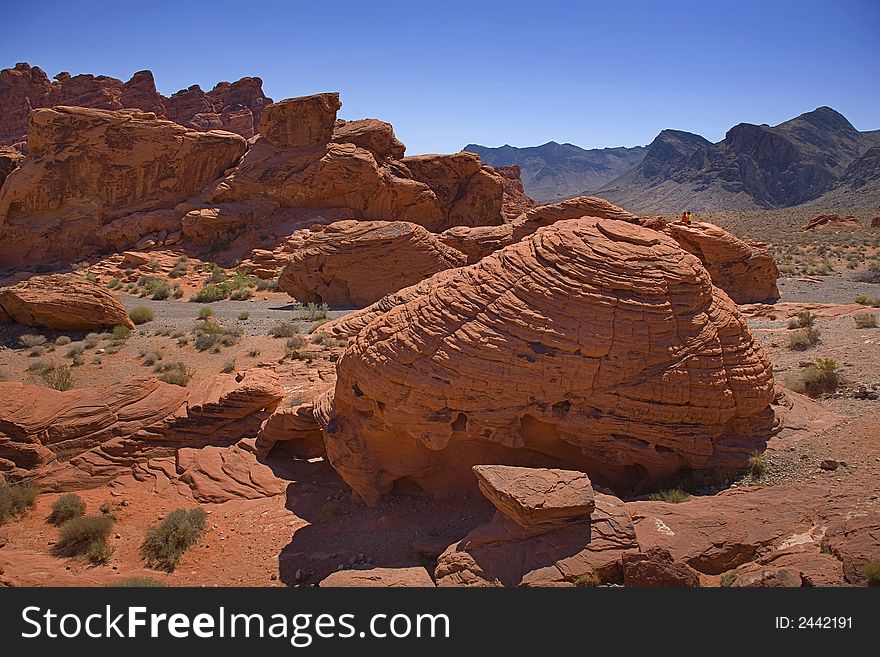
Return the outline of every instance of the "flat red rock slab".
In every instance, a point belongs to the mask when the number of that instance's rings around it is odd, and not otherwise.
[[[563,525],[575,520],[588,518],[595,508],[594,494],[590,479],[585,473],[569,470],[519,467],[498,465],[478,465],[473,467],[481,492],[502,513],[524,527]]]

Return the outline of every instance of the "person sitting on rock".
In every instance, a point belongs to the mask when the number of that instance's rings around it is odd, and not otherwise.
[[[683,212],[681,216],[680,221],[683,225],[688,223],[688,214],[685,210],[685,212]]]

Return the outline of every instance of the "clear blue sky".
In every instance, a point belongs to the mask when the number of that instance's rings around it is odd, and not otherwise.
[[[43,68],[51,76],[59,72],[107,74],[127,80],[136,70],[151,68],[160,91],[169,94],[196,82],[208,90],[217,82],[255,74],[263,79],[266,94],[276,99],[338,89],[342,94],[344,118],[377,117],[391,122],[410,153],[455,151],[468,144],[532,146],[552,140],[592,147],[647,144],[664,127],[693,131],[715,142],[736,122],[777,123],[824,104],[839,110],[860,130],[880,129],[880,8],[878,0],[774,1],[735,0],[606,2],[440,0],[436,2],[263,1],[146,2],[51,0],[34,3],[12,0],[2,9],[5,27],[0,44],[0,69],[23,60]]]

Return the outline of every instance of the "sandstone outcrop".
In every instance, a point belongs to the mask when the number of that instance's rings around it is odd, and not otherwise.
[[[503,192],[501,178],[472,154],[430,155],[398,159],[404,147],[394,136],[390,126],[374,120],[337,123],[335,114],[338,107],[338,94],[320,94],[309,97],[282,101],[267,108],[261,119],[261,137],[255,141],[237,168],[213,186],[202,198],[205,209],[226,203],[273,202],[277,208],[267,220],[292,208],[320,211],[348,209],[355,219],[411,221],[436,233],[455,225],[479,225],[500,224]],[[310,223],[330,223],[315,216]]]
[[[81,331],[122,326],[135,328],[125,308],[106,287],[86,279],[77,273],[36,276],[14,286],[0,289],[0,317],[25,325],[40,326],[63,331]]]
[[[320,582],[319,587],[391,587],[395,588],[410,587],[434,587],[435,585],[428,572],[424,567],[417,566],[395,568],[385,567],[366,569],[350,569],[338,571],[329,575]]]
[[[278,280],[279,287],[300,302],[326,303],[335,307],[366,306],[389,294],[416,283],[438,272],[467,264],[464,255],[440,242],[435,236],[419,225],[405,222],[345,221],[301,231],[290,238],[290,244],[299,241],[300,245],[290,256]]]
[[[761,246],[746,243],[715,225],[701,222],[694,222],[688,225],[677,223],[668,223],[664,230],[678,242],[684,249],[698,257],[709,272],[714,285],[724,290],[735,303],[754,303],[778,299],[780,295],[776,281],[781,275],[770,252]]]
[[[834,230],[847,229],[857,229],[862,227],[861,223],[856,217],[850,216],[845,217],[835,214],[823,214],[810,219],[802,228],[802,230],[830,229]]]
[[[267,142],[275,147],[298,149],[324,145],[329,142],[334,130],[337,112],[341,106],[338,93],[323,93],[309,96],[286,99],[269,106],[263,111],[260,126],[260,133]]]
[[[521,171],[519,165],[496,167],[495,170],[502,178],[504,196],[502,210],[506,220],[513,220],[525,211],[538,205],[535,201],[528,197],[524,190],[521,178]]]
[[[154,113],[161,118],[167,118],[190,128],[203,130],[220,129],[238,133],[247,138],[253,137],[263,107],[272,102],[262,93],[262,81],[255,77],[247,77],[234,82],[220,82],[211,91],[205,92],[197,85],[181,91],[168,98],[158,93],[152,73],[148,71],[137,71],[127,83],[109,76],[79,75],[73,76],[65,72],[59,73],[52,82],[43,70],[20,62],[13,68],[0,70],[0,144],[13,144],[26,139],[28,114],[34,109],[65,105],[107,110],[134,109]]]
[[[0,264],[8,265],[55,259],[74,259],[90,249],[97,249],[110,245],[101,241],[97,231],[103,226],[128,215],[171,207],[195,195],[237,161],[245,151],[246,142],[239,136],[223,132],[194,132],[172,122],[156,119],[155,115],[134,111],[113,112],[72,107],[59,107],[32,112],[29,125],[30,155],[6,180],[0,192]]]
[[[604,485],[624,486],[668,476],[682,467],[738,467],[763,446],[776,427],[771,363],[728,297],[714,287],[702,264],[665,235],[621,221],[582,219],[556,223],[467,267],[445,271],[406,291],[410,299],[375,318],[360,331],[338,362],[333,417],[325,426],[327,452],[331,463],[359,496],[372,503],[403,477],[432,493],[444,494],[472,484],[470,466],[484,462],[531,466],[541,459],[570,464]]]
[[[0,469],[9,477],[36,481],[44,490],[65,490],[95,487],[151,458],[173,455],[180,447],[230,446],[242,438],[255,435],[263,422],[279,404],[284,394],[274,374],[254,368],[240,376],[219,375],[190,390],[153,379],[134,379],[125,383],[60,392],[26,384],[0,382]],[[203,465],[201,472],[222,470],[222,459],[216,468]]]
[[[9,173],[19,166],[24,159],[24,155],[14,147],[8,146],[0,146],[0,188],[3,184]]]
[[[622,558],[623,577],[625,586],[630,587],[654,588],[659,587],[667,588],[674,587],[699,587],[700,583],[699,574],[691,568],[685,564],[675,562],[669,552],[660,547],[653,547],[644,552],[624,554]]]
[[[302,404],[294,407],[278,409],[266,419],[257,435],[255,446],[259,456],[263,457],[268,456],[270,452],[282,451],[293,458],[313,458],[323,456],[325,452],[322,428],[315,417],[313,404]]]
[[[176,466],[180,481],[189,487],[195,500],[202,503],[221,503],[236,499],[257,499],[285,493],[287,483],[275,477],[270,467],[257,462],[255,454],[235,445],[227,447],[209,446],[198,449],[192,448],[183,448],[178,450],[176,458]]]
[[[634,528],[623,502],[614,496],[595,493],[595,511],[585,520],[553,527],[526,529],[499,512],[487,523],[470,532],[464,539],[452,545],[439,557],[435,577],[438,586],[494,587],[499,586],[523,586],[527,587],[570,586],[582,583],[586,579],[600,583],[623,583],[622,561],[624,555],[637,553],[639,549]]]

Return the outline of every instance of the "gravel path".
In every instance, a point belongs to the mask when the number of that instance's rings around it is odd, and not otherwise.
[[[239,326],[246,335],[265,335],[270,328],[282,322],[289,321],[297,322],[304,332],[317,322],[302,319],[300,311],[287,299],[283,298],[263,300],[235,301],[227,300],[205,304],[174,300],[156,301],[122,294],[117,296],[127,310],[139,306],[147,307],[153,310],[156,318],[144,326],[152,330],[164,327],[177,331],[187,331],[191,330],[202,307],[210,307],[221,324]],[[333,319],[350,313],[354,309],[337,309],[329,311],[329,318]],[[248,319],[243,321],[238,319],[241,312],[249,313]]]
[[[834,274],[826,277],[787,277],[778,279],[778,286],[782,296],[780,300],[786,302],[795,302],[834,303],[845,304],[852,303],[856,295],[863,294],[872,297],[880,297],[880,284],[863,283],[852,280],[845,274]]]

